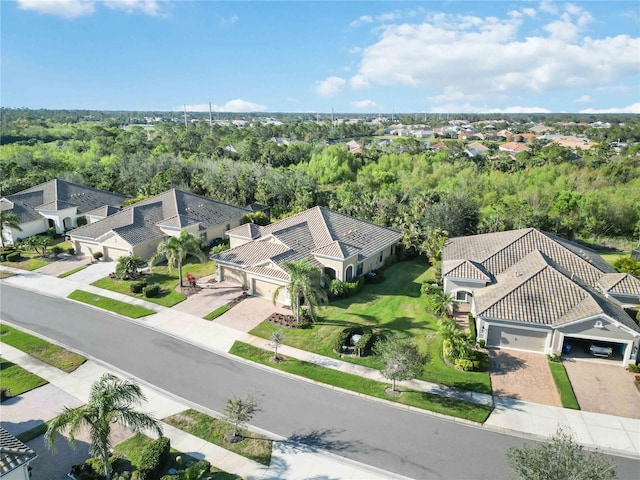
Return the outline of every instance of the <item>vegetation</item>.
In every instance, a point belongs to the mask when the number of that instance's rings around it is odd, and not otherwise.
[[[424,368],[426,360],[415,345],[411,341],[400,338],[395,335],[391,335],[375,344],[374,353],[383,361],[384,367],[381,371],[384,377],[392,381],[392,391],[396,393],[396,381],[410,380],[419,376]]]
[[[47,364],[55,367],[68,373],[72,372],[87,360],[86,359],[63,348],[45,341],[21,331],[8,326],[5,324],[0,324],[0,338],[3,342],[28,354],[42,361]]]
[[[230,307],[227,305],[222,305],[203,317],[206,320],[213,320],[230,310]]]
[[[65,278],[78,272],[83,270],[88,266],[84,265],[83,266],[77,267],[73,269],[58,275],[58,278]]]
[[[66,297],[74,300],[98,307],[131,318],[139,318],[156,313],[154,311],[138,306],[123,302],[113,299],[81,290],[75,290]]]
[[[75,449],[76,444],[75,437],[82,427],[88,427],[90,438],[90,454],[100,462],[103,469],[106,480],[111,480],[111,465],[109,461],[111,446],[110,435],[112,423],[118,422],[136,433],[149,430],[162,437],[162,430],[158,421],[151,416],[139,411],[134,408],[146,399],[138,385],[110,374],[105,374],[91,386],[88,402],[84,405],[73,409],[65,407],[61,413],[50,421],[45,437],[45,441],[49,448],[55,449],[56,435],[63,431],[67,431],[69,444]]]
[[[5,359],[0,358],[0,388],[9,391],[12,396],[16,396],[46,384],[49,382],[15,364]]]
[[[549,366],[557,389],[560,395],[561,402],[563,407],[573,409],[579,410],[580,408],[579,404],[575,396],[572,386],[565,369],[564,365],[561,363],[550,361]]]
[[[206,262],[206,256],[202,250],[200,245],[200,241],[186,231],[182,231],[178,237],[171,236],[165,241],[158,245],[157,251],[151,259],[150,264],[152,265],[165,259],[170,272],[176,268],[178,269],[179,281],[178,286],[183,287],[183,275],[182,271],[183,263],[187,256],[191,255],[201,262]]]
[[[249,434],[241,429],[240,433],[246,438],[241,442],[230,442],[228,439],[233,431],[233,425],[225,421],[214,418],[195,410],[190,409],[162,420],[173,426],[209,442],[267,466],[270,464],[272,445],[272,440],[255,433]]]
[[[225,415],[228,422],[233,426],[233,431],[228,435],[228,440],[233,443],[243,440],[244,436],[242,435],[240,430],[249,423],[256,413],[260,411],[258,399],[254,396],[250,394],[244,398],[238,397],[232,397],[226,400]]]
[[[141,257],[137,255],[130,255],[126,256],[122,256],[118,258],[116,266],[115,271],[116,276],[122,280],[126,280],[134,278],[138,276],[139,271],[145,264]]]
[[[307,258],[297,261],[284,262],[283,266],[289,275],[290,279],[288,286],[280,286],[273,292],[273,302],[275,305],[281,292],[285,289],[289,292],[290,305],[292,306],[294,318],[297,324],[300,324],[302,317],[302,310],[301,306],[304,301],[306,311],[312,320],[316,321],[316,311],[319,306],[328,303],[327,292],[321,287],[321,283],[328,283],[328,278],[317,267],[312,265]]]
[[[616,478],[616,468],[614,463],[607,457],[600,453],[587,453],[581,445],[577,443],[571,432],[559,428],[552,438],[547,442],[534,446],[511,447],[507,453],[507,460],[517,478],[521,480],[563,480],[586,479],[611,480]]]
[[[296,375],[329,385],[414,407],[481,423],[485,421],[491,412],[493,408],[482,405],[473,404],[445,397],[414,391],[403,391],[402,396],[395,397],[386,394],[387,384],[336,370],[330,369],[314,364],[290,358],[280,357],[281,361],[277,363],[271,362],[272,353],[247,344],[236,341],[230,350],[232,354]]]

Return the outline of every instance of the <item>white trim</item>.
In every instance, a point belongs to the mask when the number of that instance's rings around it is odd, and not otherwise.
[[[460,277],[454,277],[446,275],[442,275],[442,278],[451,281],[455,282],[457,281],[461,281],[473,283],[478,283],[484,285],[492,281],[490,279],[482,280],[476,279],[472,279]]]
[[[614,326],[629,333],[632,337],[640,338],[640,333],[635,331],[613,318],[605,314],[600,314],[598,315],[594,315],[562,324],[563,325],[553,326],[554,329],[558,330],[564,327],[574,325],[585,322],[591,321],[595,321],[599,320],[604,319],[611,323]]]
[[[626,345],[623,355],[622,365],[626,367],[630,361],[630,357],[633,346],[635,342],[632,340],[617,341],[610,338],[593,336],[580,334],[574,334],[576,335],[569,334],[565,335],[563,332],[559,331],[557,332],[560,336],[560,341],[559,343],[561,351],[564,345],[565,338],[574,338],[586,340],[591,340],[614,344],[622,344]]]

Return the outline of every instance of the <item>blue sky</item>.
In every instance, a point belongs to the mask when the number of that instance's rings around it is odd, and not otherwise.
[[[216,111],[335,112],[609,112],[640,113],[640,4],[636,1],[507,1],[439,2],[327,1],[319,2],[144,0],[1,0],[1,105],[7,107],[125,110],[177,110],[186,104],[190,110],[207,110],[210,101]]]

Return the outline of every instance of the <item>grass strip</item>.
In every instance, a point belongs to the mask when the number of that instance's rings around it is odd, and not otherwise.
[[[47,364],[69,373],[75,370],[87,360],[83,357],[71,352],[63,348],[45,341],[39,338],[8,326],[4,324],[0,324],[0,337],[3,342],[28,354],[42,361]]]
[[[558,390],[563,407],[566,408],[580,410],[579,404],[575,396],[571,383],[564,366],[561,362],[549,362],[549,366],[556,385],[557,390]]]
[[[206,320],[213,320],[231,309],[230,308],[228,305],[223,305],[203,317]]]
[[[48,422],[44,422],[26,431],[16,435],[16,438],[22,442],[25,443],[44,434],[47,431],[49,424]]]
[[[140,306],[133,305],[113,299],[81,290],[75,290],[69,294],[67,298],[75,300],[101,308],[109,311],[135,319],[154,314],[155,312]]]
[[[375,397],[434,412],[482,423],[487,419],[493,408],[488,406],[474,404],[427,393],[414,391],[404,391],[400,397],[395,397],[385,394],[389,384],[379,382],[295,359],[286,358],[282,361],[275,363],[270,360],[273,356],[272,352],[260,349],[248,344],[236,341],[230,350],[231,353],[240,357],[319,382]]]
[[[5,359],[0,358],[0,387],[10,391],[12,396],[16,396],[34,389],[48,383],[46,380]]]
[[[130,461],[134,471],[139,470],[142,450],[154,440],[141,434],[136,434],[114,446],[114,450],[125,457]],[[199,459],[171,448],[169,460],[162,470],[167,472],[170,468],[174,468],[179,471],[197,462]],[[212,466],[209,474],[203,478],[213,480],[235,480],[240,477],[227,473]]]
[[[259,434],[251,433],[245,430],[240,430],[245,439],[235,443],[229,442],[226,438],[233,430],[232,425],[223,420],[217,419],[192,409],[190,409],[164,419],[163,421],[177,428],[216,445],[264,465],[269,466],[271,460],[272,440]]]
[[[14,273],[6,271],[0,271],[0,279],[10,278],[11,277],[15,275]]]
[[[74,274],[85,269],[87,266],[85,265],[83,266],[77,267],[67,272],[58,275],[58,278],[64,278]]]

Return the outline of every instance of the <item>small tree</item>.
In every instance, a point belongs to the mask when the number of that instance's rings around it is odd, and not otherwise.
[[[240,433],[240,429],[247,424],[260,409],[258,400],[253,395],[249,394],[246,398],[234,397],[227,399],[225,413],[227,419],[233,426],[233,431],[229,440],[233,443],[240,441],[243,437]]]
[[[183,287],[183,279],[182,268],[183,262],[188,255],[192,255],[202,262],[206,261],[206,257],[201,248],[199,240],[192,235],[183,230],[178,237],[171,236],[158,245],[157,252],[151,257],[150,264],[152,265],[166,258],[169,271],[177,267],[179,275],[179,286]]]
[[[123,280],[135,277],[139,269],[143,267],[145,263],[138,255],[131,255],[127,256],[122,256],[118,258],[116,267],[115,272],[118,277]]]
[[[396,392],[396,381],[410,380],[418,376],[422,373],[426,360],[425,356],[421,354],[417,346],[410,341],[401,338],[396,335],[392,335],[377,343],[374,348],[374,354],[380,357],[385,366],[381,372],[387,379],[392,381],[392,390]]]
[[[277,354],[278,348],[283,342],[284,336],[281,332],[277,331],[274,331],[271,336],[270,340],[270,344],[274,349],[274,355],[272,359],[272,360],[277,362],[279,359]]]
[[[448,313],[452,314],[456,312],[458,307],[457,302],[452,294],[442,291],[427,295],[427,303],[430,310],[437,316],[444,316]]]
[[[577,443],[572,433],[560,427],[548,442],[535,446],[511,447],[506,454],[508,462],[519,480],[609,480],[616,478],[616,468],[614,463],[600,453],[585,453],[583,447]]]

